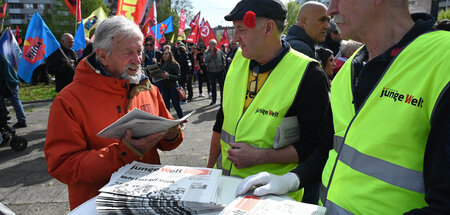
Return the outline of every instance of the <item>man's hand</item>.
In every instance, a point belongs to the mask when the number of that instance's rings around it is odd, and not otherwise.
[[[155,64],[157,64],[157,59],[156,58],[152,58],[152,62]]]
[[[144,154],[157,145],[160,140],[165,136],[167,132],[163,132],[155,133],[139,139],[132,139],[132,133],[131,129],[127,129],[124,139],[126,141],[132,145],[134,147],[140,152]]]
[[[229,143],[229,144],[232,148],[228,150],[228,159],[233,162],[234,166],[239,169],[249,167],[258,164],[260,164],[263,159],[265,149],[259,149],[245,143]]]
[[[177,126],[174,126],[168,129],[167,133],[164,135],[164,139],[167,140],[173,140],[178,136],[180,131],[181,131],[181,126],[179,125],[175,125]]]
[[[280,195],[298,190],[299,185],[300,181],[296,174],[290,172],[285,174],[281,176],[276,175],[266,172],[262,172],[260,173],[246,177],[239,185],[236,191],[236,196],[246,194],[248,190],[254,186],[260,186],[253,191],[254,195],[260,196],[269,194],[273,194]]]

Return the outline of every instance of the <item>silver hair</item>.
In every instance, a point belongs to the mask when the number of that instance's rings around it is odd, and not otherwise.
[[[63,33],[61,36],[61,42],[66,40],[69,36],[73,36],[69,33]]]
[[[341,42],[340,51],[342,56],[348,58],[360,47],[364,44],[361,43],[353,40],[342,40]]]
[[[135,23],[123,16],[113,16],[109,18],[104,20],[103,20],[95,30],[95,36],[93,44],[94,51],[99,48],[106,50],[108,55],[110,55],[112,51],[113,45],[113,40],[116,39],[123,40],[121,39],[126,39],[137,36],[143,39],[143,35],[139,27]]]

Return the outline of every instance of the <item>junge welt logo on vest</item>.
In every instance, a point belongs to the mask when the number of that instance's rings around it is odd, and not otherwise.
[[[400,101],[398,102],[403,102],[410,105],[422,108],[423,102],[424,104],[424,100],[422,97],[418,98],[413,95],[409,94],[405,94],[407,95],[401,93],[396,90],[385,87],[384,87],[381,93],[380,97],[392,98],[394,101],[395,102]]]
[[[279,113],[279,112],[271,110],[268,110],[261,108],[258,107],[255,112],[255,114],[259,114],[258,113],[263,115],[263,116],[267,115],[269,116],[278,117]]]

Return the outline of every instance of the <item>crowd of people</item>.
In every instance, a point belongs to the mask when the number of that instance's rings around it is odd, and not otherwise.
[[[72,50],[73,36],[64,33],[61,39],[62,49],[47,60],[48,72],[55,75],[58,94],[51,107],[44,150],[50,175],[68,185],[71,210],[98,194],[98,189],[107,183],[111,174],[122,166],[135,160],[160,165],[158,150],[173,150],[181,144],[184,138],[182,125],[175,126],[166,131],[134,139],[131,129],[118,141],[96,137],[98,132],[134,108],[171,119],[170,108],[174,108],[179,119],[184,116],[182,104],[199,97],[210,97],[210,105],[220,105],[212,132],[207,167],[221,169],[223,174],[244,178],[235,193],[242,196],[255,186],[254,195],[287,194],[296,200],[326,206],[328,214],[450,214],[450,138],[448,134],[450,126],[450,55],[450,32],[444,30],[449,22],[437,22],[428,14],[409,14],[408,0],[375,1],[346,1],[332,0],[329,7],[313,0],[303,4],[293,25],[285,26],[287,10],[281,0],[241,0],[224,19],[233,23],[235,31],[230,47],[220,47],[214,39],[205,44],[186,44],[181,42],[156,49],[153,37],[144,38],[138,26],[124,17],[114,16],[105,20],[96,28],[94,41],[80,59]],[[293,132],[299,133],[299,139],[284,148],[274,148],[277,129],[288,118],[296,120],[299,126]],[[178,88],[183,88],[187,93],[186,100],[180,99]],[[193,87],[198,86],[198,95],[194,95]],[[285,27],[289,27],[286,35],[281,35]],[[18,120],[25,120],[24,116],[17,114]]]

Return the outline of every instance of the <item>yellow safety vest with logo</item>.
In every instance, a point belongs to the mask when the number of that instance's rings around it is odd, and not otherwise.
[[[422,35],[417,38],[400,52],[389,66],[360,108],[356,110],[353,104],[352,79],[354,74],[351,63],[355,55],[348,60],[333,81],[331,89],[331,103],[335,133],[333,149],[330,153],[322,175],[322,186],[320,190],[320,200],[327,208],[327,214],[402,214],[416,208],[426,207],[423,173],[424,155],[434,108],[442,93],[449,87],[450,75],[450,32],[437,31]]]
[[[278,175],[282,175],[296,168],[298,163],[284,164],[273,163],[256,165],[246,168],[238,169],[227,159],[228,155],[228,150],[232,147],[227,143],[232,142],[243,142],[258,148],[273,148],[273,143],[277,128],[294,101],[301,81],[304,73],[308,65],[312,60],[304,55],[291,49],[271,72],[256,96],[244,112],[244,105],[248,83],[248,73],[250,60],[243,57],[240,49],[236,54],[225,79],[223,105],[224,121],[221,134],[221,160],[218,160],[217,167],[222,169],[226,175],[227,174],[241,177],[242,178],[265,171]],[[301,200],[302,195],[302,191],[298,191],[291,195],[294,199]]]

